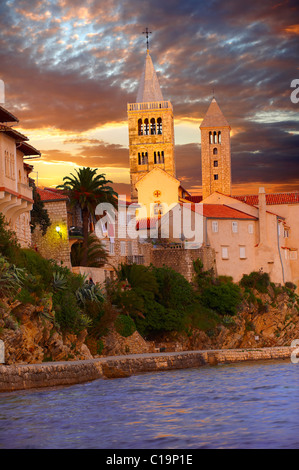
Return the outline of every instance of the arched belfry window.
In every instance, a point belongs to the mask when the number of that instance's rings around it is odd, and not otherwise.
[[[221,144],[221,131],[219,131],[218,134],[218,143]]]
[[[213,151],[213,155],[217,155],[218,151],[217,148],[214,148]]]
[[[217,133],[218,132],[214,131],[213,136],[213,140],[214,142],[212,143],[217,144],[218,143],[217,138]]]
[[[138,155],[138,164],[141,165],[147,165],[148,163],[148,152],[139,152]]]
[[[146,118],[144,121],[144,133],[145,135],[149,135],[149,120]]]
[[[157,134],[160,135],[162,134],[162,119],[159,117],[157,120]]]
[[[139,119],[138,122],[138,135],[143,135],[143,128],[142,119]]]
[[[212,144],[213,144],[213,136],[211,130],[209,133],[209,143]]]
[[[156,123],[154,118],[152,118],[150,122],[150,131],[151,135],[155,135],[156,133]]]

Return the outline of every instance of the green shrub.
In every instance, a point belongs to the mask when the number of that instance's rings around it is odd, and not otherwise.
[[[136,326],[133,320],[130,316],[126,315],[119,315],[116,320],[115,323],[115,328],[116,330],[121,336],[126,337],[131,336],[136,330]]]
[[[286,288],[292,290],[290,291],[295,291],[297,289],[297,285],[291,282],[286,282],[285,285]]]
[[[235,320],[232,316],[228,315],[224,315],[223,320],[222,319],[223,323],[223,324],[228,325],[235,325]]]
[[[20,301],[21,303],[26,304],[36,305],[37,303],[37,299],[35,295],[34,295],[25,288],[22,288],[17,294],[16,299]]]
[[[43,289],[47,290],[52,287],[54,268],[54,264],[50,260],[43,258],[40,254],[33,250],[29,249],[21,249],[18,256],[17,265],[22,268],[25,268],[30,275],[35,277],[38,281],[40,285]]]
[[[207,307],[215,311],[221,315],[235,315],[237,312],[237,308],[241,302],[241,295],[240,288],[236,284],[230,283],[215,285],[207,288],[203,291],[200,299],[202,304]]]
[[[10,263],[15,263],[15,255],[20,249],[15,232],[10,229],[8,224],[5,219],[4,215],[0,211],[0,254],[7,258]]]
[[[187,309],[185,323],[186,321],[186,327],[190,326],[192,328],[196,328],[205,331],[213,329],[222,322],[222,318],[218,314],[212,310],[204,306],[198,300]]]
[[[212,284],[214,278],[214,274],[213,270],[205,271],[203,269],[203,265],[202,260],[198,259],[194,261],[193,262],[193,268],[195,273],[194,277],[194,281],[199,291],[201,291]]]
[[[154,275],[158,285],[158,290],[155,294],[155,300],[166,308],[177,310],[184,309],[193,302],[194,296],[193,290],[191,285],[184,276],[170,268],[166,267],[158,268],[152,266],[151,271]]]
[[[267,293],[270,282],[269,273],[253,272],[248,275],[244,274],[240,282],[240,285],[245,288],[247,287],[256,289],[258,292],[263,293]]]
[[[54,293],[53,298],[53,304],[55,311],[55,319],[58,323],[63,331],[70,331],[77,334],[84,329],[91,326],[91,319],[84,313],[80,309],[77,302],[76,296],[73,292],[67,291],[59,292]]]
[[[25,274],[24,270],[22,270],[11,264],[4,258],[0,256],[0,296],[6,296],[10,294],[14,293],[19,289],[23,282]]]

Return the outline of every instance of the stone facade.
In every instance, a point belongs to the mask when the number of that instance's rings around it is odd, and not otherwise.
[[[39,227],[36,228],[32,235],[32,245],[42,256],[48,259],[53,259],[58,263],[60,263],[64,266],[71,268],[69,239],[67,219],[66,199],[62,197],[62,201],[58,199],[43,201],[51,221],[51,225],[47,230],[46,234],[43,236]],[[59,227],[59,232],[57,231],[57,227]]]
[[[137,201],[138,195],[136,184],[140,179],[155,167],[159,167],[175,178],[174,142],[174,132],[173,109],[170,101],[163,100],[161,90],[149,52],[147,51],[145,65],[139,86],[136,103],[130,103],[127,108],[128,112],[129,142],[130,171],[131,185],[131,201]]]
[[[172,248],[168,248],[152,248],[151,255],[151,262],[154,266],[159,267],[167,266],[168,267],[183,275],[189,282],[192,282],[194,276],[193,261],[199,259],[202,261],[204,270],[209,270],[213,269],[216,273],[215,252],[211,247],[202,247],[197,249]]]
[[[168,101],[161,102],[128,104],[129,145],[130,170],[131,184],[131,200],[136,201],[138,197],[136,186],[137,181],[141,179],[144,175],[151,171],[154,167],[158,167],[164,170],[172,176],[175,176],[174,145],[174,134],[173,111],[171,103]],[[142,131],[142,136],[140,132],[139,122],[141,121],[144,127],[146,120],[150,123],[155,120],[155,128],[152,132],[151,128]],[[158,120],[161,120],[161,133],[158,135]]]
[[[0,106],[0,212],[4,215],[12,230],[16,232],[17,238],[22,247],[29,247],[31,243],[30,218],[30,213],[33,203],[32,189],[29,184],[29,175],[33,168],[32,166],[23,161],[25,157],[33,155],[40,155],[40,152],[27,143],[28,138],[16,130],[12,126],[19,121],[16,117]]]
[[[201,148],[202,170],[202,195],[204,199],[216,191],[229,195],[231,194],[231,159],[230,136],[230,127],[222,114],[217,104],[214,98],[200,127],[201,133]]]

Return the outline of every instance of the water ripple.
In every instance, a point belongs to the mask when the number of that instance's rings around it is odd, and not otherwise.
[[[111,381],[100,380],[70,387],[0,394],[0,448],[68,448],[139,449],[246,448],[299,448],[298,404],[299,400],[298,366],[285,362],[265,362],[238,364],[145,374]]]

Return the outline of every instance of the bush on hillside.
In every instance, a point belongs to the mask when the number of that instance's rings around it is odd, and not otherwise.
[[[120,335],[124,337],[128,337],[132,335],[136,330],[136,326],[133,320],[130,316],[126,315],[119,315],[116,320],[115,323],[115,328],[116,330]]]
[[[208,308],[209,308],[221,315],[234,315],[237,313],[237,309],[240,304],[242,300],[241,293],[239,286],[235,284],[227,282],[228,283],[222,283],[217,285],[213,285],[205,289],[202,293],[200,299],[201,303]]]
[[[251,288],[255,289],[259,292],[262,293],[266,293],[268,292],[268,288],[270,285],[270,278],[268,273],[256,272],[252,272],[248,275],[244,274],[240,282],[240,285],[245,288]]]

